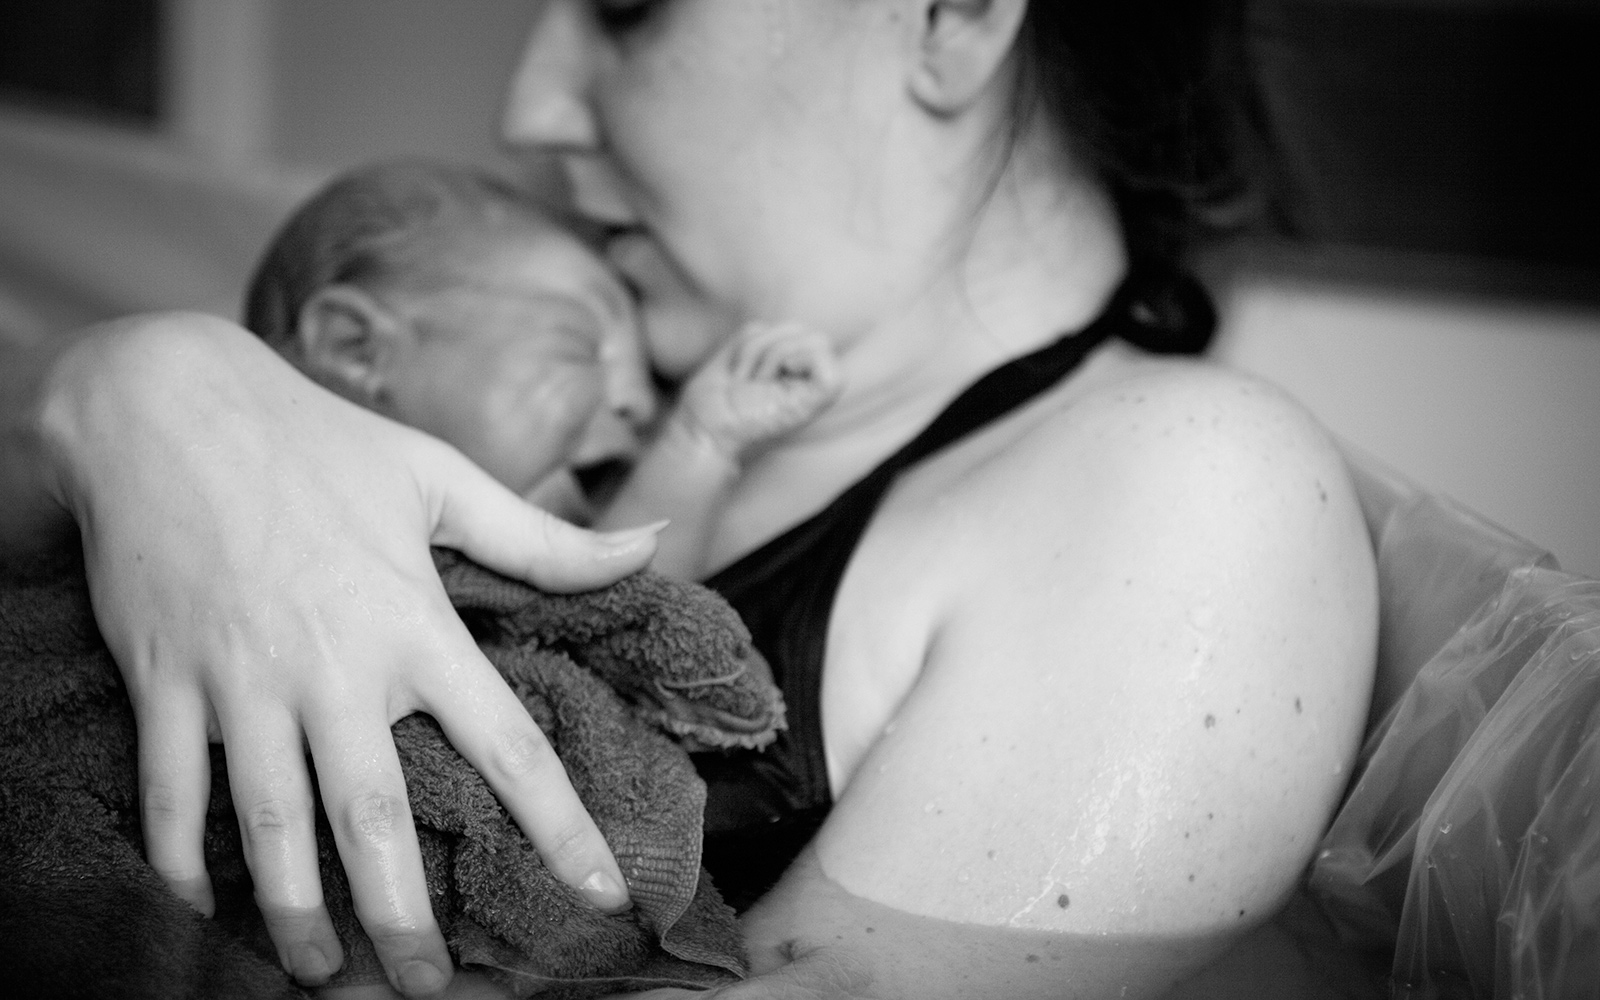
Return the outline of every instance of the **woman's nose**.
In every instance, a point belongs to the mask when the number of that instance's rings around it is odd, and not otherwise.
[[[547,151],[590,150],[597,144],[597,129],[589,104],[591,28],[580,0],[542,0],[520,62],[510,84],[502,121],[502,141],[515,148],[531,148]]]

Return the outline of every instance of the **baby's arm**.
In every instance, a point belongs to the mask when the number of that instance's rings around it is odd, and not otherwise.
[[[715,516],[746,462],[775,440],[809,422],[835,400],[842,384],[829,341],[821,334],[795,323],[749,323],[689,379],[661,430],[611,504],[599,518],[597,529],[641,524],[665,518],[672,522],[660,537],[654,567],[666,575],[691,579],[699,575]]]

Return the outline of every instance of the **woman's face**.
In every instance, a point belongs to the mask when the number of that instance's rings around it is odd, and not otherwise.
[[[453,444],[506,485],[524,494],[567,465],[629,458],[637,451],[638,433],[653,416],[655,405],[629,295],[601,261],[572,235],[544,223],[514,221],[457,235],[445,256],[448,279],[386,290],[383,296],[413,331],[391,366],[387,394],[394,415]]]
[[[911,278],[929,233],[941,224],[925,196],[931,165],[909,124],[903,73],[919,32],[905,21],[916,4],[899,0],[543,0],[509,97],[504,126],[507,142],[560,156],[579,211],[613,229],[608,255],[639,295],[652,360],[669,377],[691,370],[734,324],[750,318],[796,319],[842,333],[868,324]]]

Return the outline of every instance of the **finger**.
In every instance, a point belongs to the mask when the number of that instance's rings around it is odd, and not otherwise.
[[[770,355],[775,351],[782,351],[798,337],[805,334],[807,328],[794,323],[752,323],[747,327],[737,343],[739,368],[748,371],[758,371],[766,367]]]
[[[207,917],[213,915],[215,906],[212,887],[205,865],[203,849],[205,819],[210,787],[210,767],[205,707],[198,697],[167,696],[144,699],[136,714],[137,721],[141,819],[148,862],[174,892]]]
[[[421,437],[425,472],[437,501],[433,543],[458,550],[484,566],[551,591],[571,592],[604,586],[643,568],[654,554],[661,524],[603,534],[581,529],[528,504],[447,445]]]
[[[814,332],[810,332],[790,342],[789,348],[783,361],[781,374],[793,378],[802,378],[809,383],[814,390],[824,395],[836,393],[842,384],[838,360],[831,344],[824,335]]]
[[[821,383],[831,379],[836,368],[831,342],[818,332],[795,323],[775,328],[772,336],[761,344],[760,371],[763,377],[773,379],[803,379]]]
[[[627,908],[629,900],[622,874],[604,838],[580,800],[559,758],[521,703],[490,664],[475,649],[464,651],[446,669],[433,672],[421,692],[430,712],[439,721],[448,739],[487,781],[552,873],[600,910],[613,913]]]
[[[315,838],[313,798],[298,728],[285,712],[256,712],[228,727],[225,745],[229,768],[230,786],[239,823],[245,859],[254,883],[256,901],[284,968],[304,985],[322,985],[343,963],[342,948],[324,904]]]
[[[345,713],[327,718],[308,719],[307,730],[325,807],[349,884],[355,911],[394,988],[409,996],[432,996],[446,988],[452,973],[452,962],[432,912],[402,773],[388,725],[380,717]]]

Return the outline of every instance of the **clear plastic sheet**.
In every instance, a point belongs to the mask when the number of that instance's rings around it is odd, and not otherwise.
[[[1398,997],[1550,998],[1600,995],[1600,824],[1595,815],[1600,792],[1600,582],[1560,572],[1546,554],[1440,498],[1426,496],[1371,468],[1357,468],[1357,480],[1378,547],[1383,592],[1377,722],[1368,735],[1352,787],[1314,861],[1309,887],[1348,945],[1393,953],[1393,990]]]

